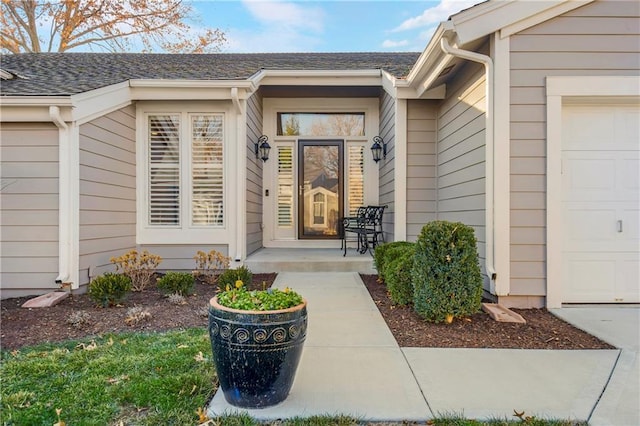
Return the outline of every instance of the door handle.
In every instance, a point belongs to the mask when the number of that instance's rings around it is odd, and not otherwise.
[[[303,191],[304,189],[302,185],[299,185],[299,196],[302,196],[303,195]]]
[[[618,233],[622,233],[623,231],[623,222],[622,220],[618,220],[617,223],[617,231]]]

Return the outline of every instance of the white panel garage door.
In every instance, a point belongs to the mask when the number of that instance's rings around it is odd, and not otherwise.
[[[640,107],[636,105],[576,105],[563,107],[562,179],[563,209],[563,303],[640,303],[640,195]]]

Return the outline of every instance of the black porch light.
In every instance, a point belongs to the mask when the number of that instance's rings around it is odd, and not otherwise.
[[[264,162],[268,161],[269,156],[269,152],[271,148],[268,142],[268,137],[265,135],[261,135],[256,143],[254,144],[255,148],[255,152],[256,158],[260,158]]]
[[[384,142],[383,138],[379,136],[375,136],[373,139],[373,144],[371,147],[372,154],[373,156],[373,160],[377,163],[382,159],[386,159],[387,149],[386,143]]]

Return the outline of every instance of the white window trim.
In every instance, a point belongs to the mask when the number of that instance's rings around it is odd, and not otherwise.
[[[137,185],[136,244],[229,244],[235,222],[229,212],[234,211],[235,205],[232,195],[235,189],[235,175],[229,174],[236,157],[234,144],[236,128],[231,102],[174,102],[170,103],[140,102],[137,106],[136,179]],[[147,222],[149,209],[147,204],[149,183],[148,140],[148,115],[168,113],[180,114],[181,145],[190,140],[191,123],[190,118],[195,114],[220,114],[224,115],[223,126],[223,227],[209,227],[198,225],[191,225],[191,207],[192,196],[191,191],[181,191],[181,226],[151,226]],[[181,188],[185,188],[184,174],[190,170],[191,152],[191,143],[188,148],[181,148],[180,171]]]
[[[547,129],[547,192],[546,203],[547,209],[546,222],[547,252],[546,250],[547,274],[546,308],[560,308],[562,304],[562,266],[563,262],[562,253],[563,237],[562,209],[561,205],[562,195],[561,157],[562,153],[562,104],[569,102],[579,103],[598,102],[638,102],[640,90],[640,77],[632,76],[564,76],[560,77],[547,77],[546,81]]]

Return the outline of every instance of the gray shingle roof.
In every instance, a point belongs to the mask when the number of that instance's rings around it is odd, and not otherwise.
[[[120,53],[32,53],[0,56],[0,68],[26,78],[0,81],[0,92],[2,96],[17,95],[36,96],[55,96],[76,94],[132,79],[181,79],[204,80],[236,80],[247,79],[261,69],[278,70],[352,70],[383,69],[398,78],[405,77],[419,56],[419,52],[401,52],[397,53],[297,53],[245,54],[142,54]]]

